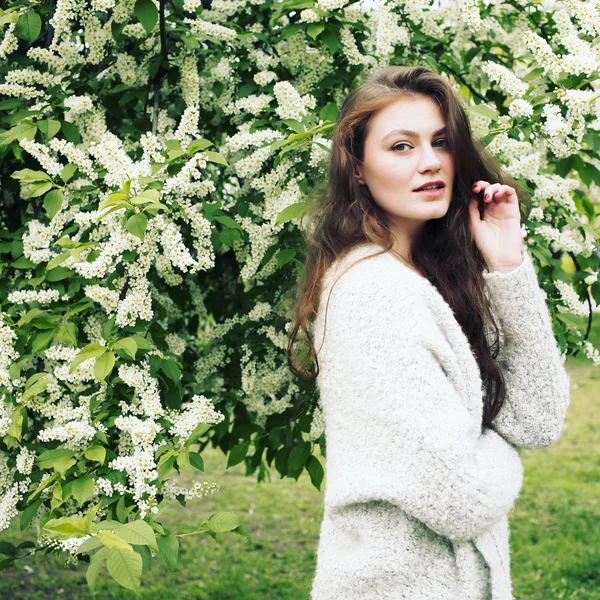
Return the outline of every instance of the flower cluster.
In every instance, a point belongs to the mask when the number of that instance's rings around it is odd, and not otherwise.
[[[545,296],[556,301],[558,312],[585,315],[589,307],[581,296],[582,285],[597,286],[597,223],[590,205],[600,200],[598,133],[600,129],[600,15],[597,5],[576,0],[526,2],[520,12],[513,4],[459,0],[382,0],[374,3],[344,0],[319,0],[292,8],[275,0],[213,0],[207,9],[197,0],[184,0],[182,13],[167,3],[155,19],[133,0],[57,0],[43,16],[40,37],[31,42],[22,26],[24,11],[35,22],[36,4],[26,8],[8,1],[0,50],[0,92],[10,98],[2,103],[4,130],[0,135],[4,155],[0,212],[0,281],[3,291],[0,331],[0,530],[31,505],[27,500],[38,487],[40,504],[31,526],[38,527],[42,515],[78,519],[100,503],[93,520],[155,517],[163,500],[201,498],[219,487],[202,481],[182,486],[171,471],[187,464],[199,434],[232,448],[240,443],[237,433],[252,424],[249,452],[270,456],[282,437],[288,450],[302,439],[317,443],[325,430],[322,408],[291,375],[286,356],[293,282],[302,270],[301,217],[313,183],[326,175],[334,125],[348,93],[370,73],[389,64],[429,65],[442,75],[465,103],[473,132],[509,173],[531,190],[532,210],[521,227],[531,248],[584,257],[585,273],[564,273],[543,283]],[[272,436],[274,418],[302,400],[311,400],[310,425],[285,436]],[[569,348],[581,348],[593,364],[600,364],[600,353],[575,328],[556,322]],[[39,534],[39,540],[74,557],[85,536],[56,540]],[[88,496],[81,503],[69,494],[76,480]],[[278,460],[270,467],[285,471]]]

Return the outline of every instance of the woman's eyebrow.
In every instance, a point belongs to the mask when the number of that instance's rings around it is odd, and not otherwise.
[[[381,141],[388,139],[387,138],[392,136],[398,134],[419,138],[420,134],[414,131],[405,129],[394,129],[387,133]],[[444,127],[434,132],[432,137],[434,137],[447,132],[447,128]]]

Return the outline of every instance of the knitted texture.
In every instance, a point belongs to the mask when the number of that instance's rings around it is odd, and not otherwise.
[[[518,447],[537,448],[552,444],[562,431],[569,400],[569,379],[552,331],[551,320],[531,259],[523,246],[521,265],[507,274],[483,272],[490,305],[503,332],[504,346],[499,360],[506,377],[507,401],[491,428],[482,428],[483,388],[479,370],[468,341],[453,312],[434,285],[388,253],[369,257],[382,249],[375,244],[362,244],[334,263],[326,273],[314,333],[320,369],[317,380],[325,424],[327,474],[316,573],[312,583],[311,600],[512,600],[508,517],[523,483],[523,468]]]

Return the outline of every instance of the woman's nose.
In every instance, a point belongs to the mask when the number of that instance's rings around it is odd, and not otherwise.
[[[435,149],[431,147],[423,147],[421,154],[420,161],[420,171],[433,170],[437,170],[441,167],[441,162],[435,151]]]

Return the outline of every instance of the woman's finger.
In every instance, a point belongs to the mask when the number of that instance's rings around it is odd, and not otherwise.
[[[498,183],[495,183],[490,185],[485,189],[484,196],[484,201],[489,202],[491,201],[494,195],[497,191],[499,191],[502,186],[502,185]]]
[[[473,184],[472,189],[474,192],[478,193],[486,189],[490,184],[489,182],[481,180],[477,181]]]

